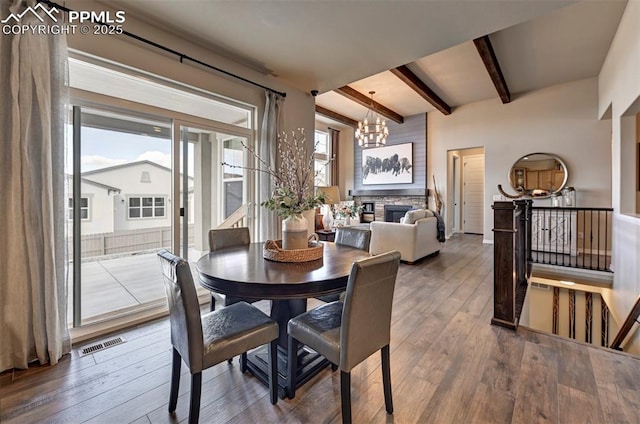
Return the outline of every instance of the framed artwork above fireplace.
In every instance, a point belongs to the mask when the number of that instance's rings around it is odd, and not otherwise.
[[[403,144],[391,145],[382,147],[372,148],[362,150],[362,184],[367,185],[390,184],[409,184],[413,183],[413,143],[405,143]]]

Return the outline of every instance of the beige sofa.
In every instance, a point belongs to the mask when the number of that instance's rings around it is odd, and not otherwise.
[[[431,211],[422,209],[408,211],[400,223],[374,221],[370,223],[371,234],[370,253],[374,255],[386,252],[390,250],[398,250],[401,254],[401,260],[410,264],[426,256],[438,253],[440,249],[440,243],[437,237],[437,219]]]

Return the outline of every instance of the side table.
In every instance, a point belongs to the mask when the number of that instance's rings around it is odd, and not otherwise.
[[[328,230],[319,230],[315,232],[319,235],[318,236],[319,240],[333,242],[335,239],[335,231],[331,230],[327,231]]]

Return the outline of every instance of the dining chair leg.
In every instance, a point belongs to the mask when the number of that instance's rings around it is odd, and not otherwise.
[[[393,407],[392,394],[390,372],[390,349],[389,344],[381,348],[382,372],[383,383],[385,403],[386,410],[388,414],[393,414]]]
[[[170,392],[170,396],[168,409],[169,413],[175,412],[177,404],[181,371],[181,364],[182,360],[180,355],[177,350],[173,347],[172,372],[171,377]]]
[[[341,384],[341,404],[342,420],[343,424],[351,424],[352,420],[351,413],[350,379],[350,372],[341,371],[340,386]]]
[[[197,424],[199,420],[200,405],[201,397],[201,393],[202,373],[200,372],[192,375],[191,386],[191,399],[189,415],[189,424]]]
[[[240,359],[240,369],[242,373],[245,373],[247,370],[247,353],[245,352],[241,354]]]
[[[297,367],[297,359],[298,341],[290,335],[288,338],[287,366],[287,387],[288,397],[292,400],[295,396],[296,387]]]
[[[278,374],[277,365],[278,361],[277,354],[277,338],[270,343],[269,350],[269,366],[270,370],[269,375],[269,380],[270,400],[272,405],[275,405],[277,403],[278,391]]]

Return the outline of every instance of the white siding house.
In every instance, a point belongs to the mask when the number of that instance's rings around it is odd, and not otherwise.
[[[161,227],[169,227],[171,223],[171,170],[154,162],[145,160],[89,171],[83,173],[82,197],[88,197],[90,206],[90,222],[83,221],[82,234],[108,233],[113,232]],[[188,179],[192,187],[192,177]],[[106,192],[111,194],[105,197]],[[108,191],[104,187],[110,187]]]

